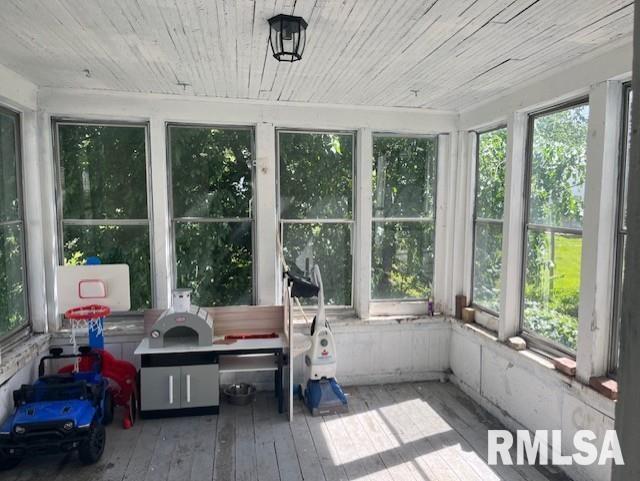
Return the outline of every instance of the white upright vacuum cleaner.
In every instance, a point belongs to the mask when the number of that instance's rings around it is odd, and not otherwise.
[[[305,404],[313,416],[328,415],[348,412],[348,403],[347,398],[336,379],[337,357],[334,338],[325,313],[323,284],[319,267],[315,265],[312,272],[311,285],[302,280],[303,286],[299,286],[301,280],[290,276],[293,283],[292,293],[298,297],[311,297],[315,294],[318,299],[318,310],[311,326],[311,346],[305,355],[305,372],[307,380],[304,390],[300,389]],[[296,290],[296,281],[300,288]]]

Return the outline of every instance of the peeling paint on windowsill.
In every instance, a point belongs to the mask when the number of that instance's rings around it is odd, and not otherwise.
[[[2,362],[0,366],[0,385],[5,383],[21,369],[27,366],[30,362],[46,353],[49,347],[49,343],[51,336],[48,334],[36,334],[31,336],[22,343],[8,351],[2,353]]]

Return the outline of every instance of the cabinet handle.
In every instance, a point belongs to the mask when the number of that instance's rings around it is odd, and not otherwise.
[[[187,399],[187,403],[190,403],[191,401],[191,379],[190,374],[187,374],[186,377],[186,381],[187,393],[186,395]]]
[[[173,383],[173,375],[170,375],[169,378],[169,403],[172,404],[173,404],[174,400]]]

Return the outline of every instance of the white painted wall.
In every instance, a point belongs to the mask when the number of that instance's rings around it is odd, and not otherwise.
[[[597,443],[601,443],[605,430],[613,429],[615,403],[578,382],[555,371],[551,363],[527,351],[518,352],[497,341],[496,337],[477,328],[454,322],[452,328],[450,349],[451,381],[473,398],[494,415],[510,430],[524,429],[533,430],[563,430],[563,454],[574,453],[572,441],[576,431],[583,429],[593,430],[598,437]],[[611,463],[603,466],[564,466],[566,472],[576,481],[610,481]]]
[[[398,318],[394,320],[364,322],[354,319],[345,319],[332,323],[339,363],[337,377],[343,385],[360,385],[423,380],[433,380],[440,379],[449,367],[450,323],[443,318],[408,319]],[[118,358],[131,362],[139,368],[141,359],[133,353],[143,336],[142,332],[138,330],[134,335],[107,335],[105,349]],[[257,384],[259,388],[267,390],[273,389],[273,375],[263,373],[247,373],[245,374],[223,374],[220,379],[222,384],[242,381]],[[301,355],[293,359],[294,379],[295,384],[304,383],[303,356]],[[63,347],[67,353],[72,351],[68,335],[60,333],[53,336],[52,344]],[[296,331],[308,333],[308,327],[296,324]],[[78,337],[78,344],[86,343],[86,338]]]

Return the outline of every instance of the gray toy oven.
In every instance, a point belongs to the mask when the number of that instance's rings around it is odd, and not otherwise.
[[[141,415],[146,418],[198,414],[217,414],[219,409],[219,370],[217,353],[213,349],[213,323],[206,310],[191,306],[187,312],[176,312],[172,309],[165,311],[155,323],[150,331],[150,335],[143,343],[148,342],[141,354],[140,386],[141,394]]]

